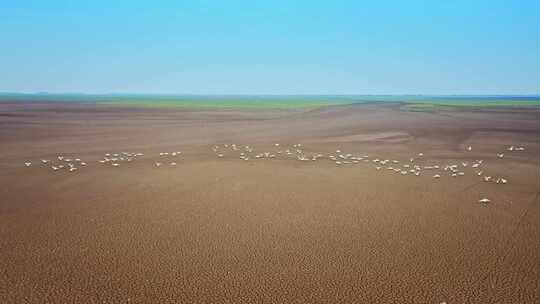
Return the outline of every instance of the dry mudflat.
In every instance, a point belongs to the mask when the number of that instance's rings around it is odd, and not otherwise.
[[[540,108],[437,109],[429,111],[411,111],[399,104],[370,104],[326,107],[307,111],[285,110],[153,109],[58,103],[1,103],[0,110],[0,303],[502,303],[540,303]],[[490,204],[479,203],[480,198],[489,198]]]

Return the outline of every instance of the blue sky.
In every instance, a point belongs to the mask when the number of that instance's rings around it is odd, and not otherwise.
[[[219,94],[540,94],[540,0],[497,1],[414,1],[170,1],[43,1],[3,0],[0,14],[0,91],[9,92],[158,93]]]

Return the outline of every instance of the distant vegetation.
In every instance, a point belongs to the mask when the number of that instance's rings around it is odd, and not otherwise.
[[[2,93],[0,97],[0,102],[15,101],[42,102],[74,102],[87,103],[152,107],[187,107],[210,108],[292,108],[321,107],[319,106],[374,102],[390,102],[405,103],[407,108],[414,109],[432,109],[439,106],[466,107],[472,106],[477,107],[500,106],[540,106],[540,96],[438,96],[416,95],[160,95],[126,94],[95,95],[79,94],[50,94],[44,93],[34,94]]]

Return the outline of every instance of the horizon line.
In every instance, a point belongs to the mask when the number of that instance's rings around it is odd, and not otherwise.
[[[497,93],[493,94],[475,93],[466,94],[462,93],[457,94],[449,93],[442,94],[430,93],[154,93],[132,92],[111,92],[105,93],[83,92],[49,92],[45,91],[33,92],[18,92],[0,91],[0,95],[76,95],[99,96],[125,96],[129,95],[136,96],[247,96],[319,96],[399,96],[428,96],[432,97],[436,96],[475,97],[540,97],[540,93]]]

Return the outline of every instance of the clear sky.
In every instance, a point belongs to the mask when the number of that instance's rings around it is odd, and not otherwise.
[[[0,5],[0,91],[11,92],[150,93],[237,94],[540,94],[540,1],[534,0],[372,1],[279,1],[217,1],[107,1],[3,0]]]

